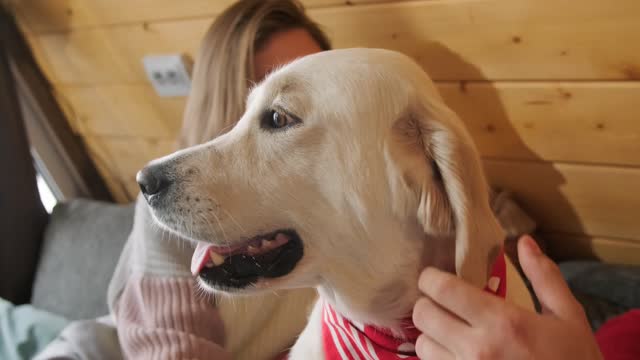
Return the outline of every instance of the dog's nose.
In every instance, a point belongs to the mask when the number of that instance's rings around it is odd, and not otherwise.
[[[167,188],[171,183],[171,182],[161,167],[155,166],[147,166],[140,170],[137,174],[136,179],[145,198],[147,198],[152,195],[158,194]]]

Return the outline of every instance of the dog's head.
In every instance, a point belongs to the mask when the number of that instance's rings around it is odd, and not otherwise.
[[[205,288],[240,293],[276,288],[317,286],[336,306],[376,313],[406,311],[415,299],[418,273],[427,263],[448,269],[477,285],[483,286],[496,251],[503,240],[502,231],[490,210],[487,186],[473,142],[456,115],[445,106],[427,75],[408,57],[391,51],[367,49],[352,49],[326,52],[304,57],[272,73],[250,93],[245,114],[231,131],[207,143],[155,160],[139,173],[138,179],[157,223],[187,239],[199,242],[192,267]]]

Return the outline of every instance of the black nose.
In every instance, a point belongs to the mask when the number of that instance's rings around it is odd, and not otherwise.
[[[137,174],[136,179],[144,196],[148,198],[149,196],[157,194],[168,188],[171,183],[162,167],[156,166],[147,166],[141,170]]]

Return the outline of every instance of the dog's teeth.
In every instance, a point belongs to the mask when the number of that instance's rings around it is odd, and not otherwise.
[[[267,239],[263,239],[261,243],[262,250],[263,249],[269,249],[271,244],[270,243]]]
[[[210,268],[211,268],[215,266],[213,262],[209,261],[205,264],[205,267]]]
[[[209,253],[212,263],[216,266],[218,266],[224,263],[225,259],[223,256],[212,251],[209,252]]]

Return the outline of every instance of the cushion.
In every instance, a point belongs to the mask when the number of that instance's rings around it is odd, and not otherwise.
[[[61,315],[72,320],[85,319],[106,315],[108,311],[106,296],[108,285],[123,247],[132,228],[134,210],[133,205],[119,205],[89,200],[80,199],[57,205],[52,212],[49,224],[45,232],[39,265],[36,271],[32,299],[32,303],[35,307]]]
[[[640,266],[607,264],[594,261],[571,261],[558,264],[574,295],[584,308],[587,316],[594,331],[599,329],[601,325],[608,320],[633,308],[640,308]]]

